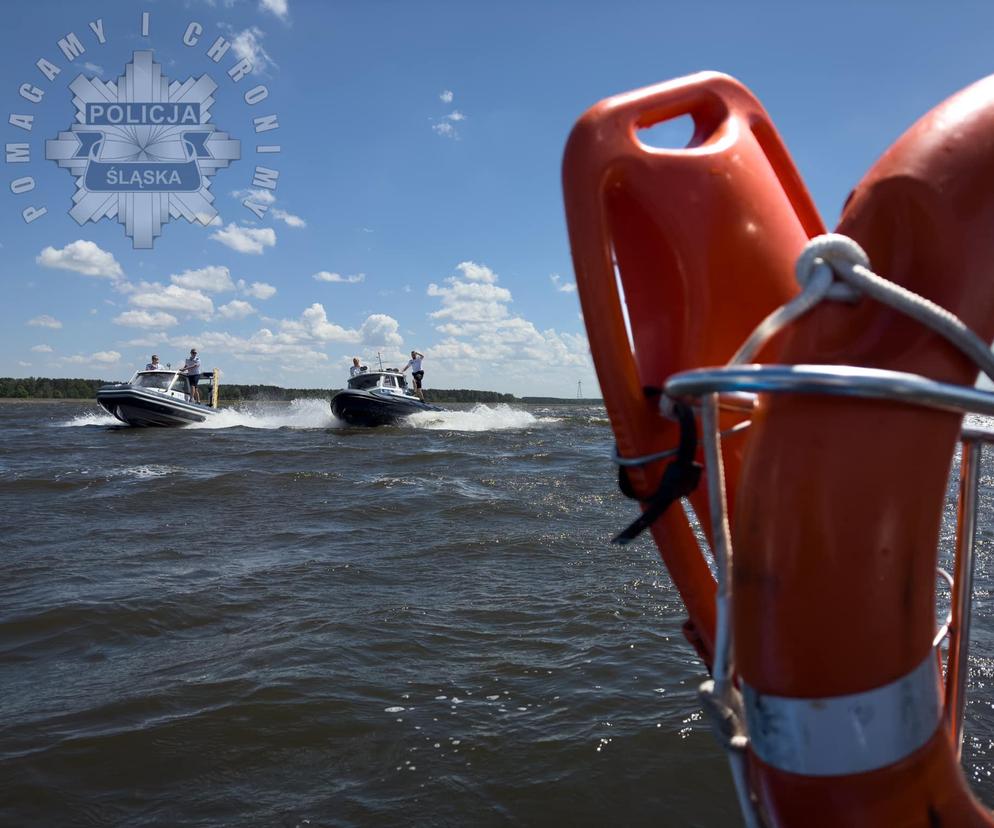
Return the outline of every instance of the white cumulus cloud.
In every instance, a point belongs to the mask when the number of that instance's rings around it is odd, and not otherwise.
[[[446,278],[442,284],[430,283],[426,294],[439,300],[439,307],[429,315],[443,339],[429,348],[434,365],[443,362],[454,377],[465,377],[464,382],[479,382],[483,370],[490,377],[499,377],[502,382],[531,389],[526,393],[547,392],[553,380],[560,393],[575,386],[577,377],[594,387],[588,343],[584,334],[558,331],[554,329],[539,330],[531,321],[511,312],[512,293],[498,284],[498,276],[487,266],[466,260],[457,266],[459,275]]]
[[[203,292],[173,284],[166,286],[156,283],[142,283],[129,297],[129,302],[139,307],[183,312],[206,319],[212,315],[214,308],[212,300]]]
[[[182,287],[214,293],[235,290],[235,284],[231,278],[229,268],[222,266],[208,266],[194,270],[187,270],[180,274],[174,274],[170,276],[171,282]]]
[[[396,347],[403,344],[403,339],[399,332],[399,324],[397,320],[387,314],[371,314],[363,323],[359,330],[361,344],[370,347]]]
[[[295,228],[303,228],[307,226],[306,221],[301,217],[278,208],[274,208],[271,212],[273,217],[284,222],[289,226]]]
[[[320,303],[314,303],[303,311],[300,317],[294,320],[283,320],[281,327],[283,333],[300,341],[312,340],[321,343],[331,342],[372,347],[393,347],[401,345],[403,340],[399,333],[399,322],[392,317],[384,314],[370,314],[357,331],[329,321],[325,307]]]
[[[359,332],[333,323],[329,321],[324,306],[320,303],[314,303],[303,311],[299,319],[295,320],[284,320],[282,327],[286,333],[302,338],[310,338],[322,342],[330,342],[357,343],[360,338]]]
[[[278,291],[275,287],[267,283],[261,282],[254,282],[250,285],[246,285],[245,280],[239,280],[238,285],[239,289],[248,296],[262,300],[270,299]]]
[[[165,331],[159,331],[157,332],[150,332],[143,336],[134,338],[126,341],[123,344],[133,347],[150,348],[156,348],[160,345],[168,342],[168,338]]]
[[[116,351],[112,350],[110,351],[100,351],[92,353],[88,355],[78,354],[64,358],[62,362],[70,364],[91,364],[100,367],[106,367],[118,363],[121,358],[121,354]]]
[[[430,283],[427,291],[428,295],[441,298],[441,308],[431,313],[431,317],[437,319],[455,319],[461,324],[476,324],[492,322],[507,318],[508,314],[507,304],[511,302],[511,292],[505,288],[489,283],[463,281],[453,277],[446,280],[445,287]]]
[[[455,268],[462,274],[462,278],[471,282],[480,282],[492,284],[498,280],[497,276],[489,267],[470,261],[465,261],[458,264]]]
[[[432,125],[432,130],[437,134],[442,135],[440,136],[456,139],[458,135],[456,130],[451,123],[444,121]]]
[[[272,205],[276,200],[276,196],[271,190],[265,189],[242,189],[233,191],[231,195],[237,199],[244,201],[247,200],[268,206]]]
[[[41,327],[52,329],[61,329],[63,326],[62,322],[55,318],[47,314],[43,314],[28,320],[26,324],[30,326]]]
[[[562,282],[561,277],[558,273],[550,274],[550,278],[557,291],[565,293],[572,293],[576,292],[576,286],[574,282]]]
[[[450,90],[444,90],[439,96],[441,101],[447,104],[452,102],[454,98],[454,93]]]
[[[265,247],[274,247],[276,242],[276,232],[271,228],[251,228],[229,223],[226,227],[213,233],[210,238],[220,242],[226,246],[238,252],[258,255],[263,253]]]
[[[53,348],[46,344],[37,344],[39,345],[32,346],[30,350],[37,353],[53,353]]]
[[[252,65],[251,74],[265,74],[269,68],[279,68],[260,42],[266,35],[260,28],[253,26],[239,32],[232,33],[230,38],[232,51],[239,60],[247,59]]]
[[[44,248],[36,258],[37,263],[45,267],[74,271],[84,275],[118,280],[124,277],[122,268],[111,253],[103,250],[95,242],[84,240],[77,240],[60,249],[49,246]]]
[[[344,276],[336,272],[321,271],[313,274],[312,278],[317,281],[332,283],[350,283],[348,284],[360,283],[365,280],[365,274],[361,273],[352,275]]]
[[[225,318],[243,318],[256,312],[256,308],[246,301],[235,299],[218,308],[218,313]]]
[[[436,119],[432,119],[432,130],[437,134],[451,139],[458,140],[460,135],[455,125],[468,119],[467,116],[459,110],[455,110]],[[451,99],[445,102],[450,103]]]
[[[130,327],[147,328],[155,328],[160,329],[174,326],[179,323],[176,317],[163,311],[134,310],[121,313],[112,321],[116,324]]]
[[[292,335],[283,332],[275,333],[267,328],[263,328],[248,337],[239,337],[226,332],[208,331],[197,336],[179,337],[170,340],[169,344],[180,349],[196,347],[202,352],[210,352],[214,354],[230,354],[240,361],[253,362],[265,362],[278,359],[289,359],[308,364],[316,363],[327,359],[327,355]]]
[[[280,19],[285,21],[289,15],[288,0],[259,0],[259,10],[271,13]]]

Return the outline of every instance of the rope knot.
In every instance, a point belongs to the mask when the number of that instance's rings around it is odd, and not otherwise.
[[[824,281],[824,297],[838,301],[855,302],[860,297],[860,291],[854,286],[836,277],[843,277],[857,267],[868,269],[870,262],[868,256],[856,242],[845,235],[832,233],[814,237],[808,242],[797,261],[796,268],[796,277],[803,291],[815,280]]]

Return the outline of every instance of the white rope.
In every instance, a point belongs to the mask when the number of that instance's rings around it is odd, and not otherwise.
[[[820,303],[834,285],[834,275],[828,264],[820,263],[815,269],[811,280],[797,296],[771,313],[759,324],[729,361],[728,365],[746,364],[754,361],[755,355],[776,333]]]
[[[921,296],[870,271],[868,256],[855,241],[841,234],[825,234],[810,240],[797,261],[796,276],[803,290],[799,295],[769,315],[762,321],[728,363],[740,364],[750,361],[766,342],[788,324],[806,313],[823,299],[854,302],[863,294],[914,319],[944,338],[965,355],[994,381],[994,356],[989,345],[972,331],[954,313]]]
[[[716,630],[712,668],[713,680],[705,682],[699,689],[699,696],[711,722],[712,728],[727,754],[740,807],[747,828],[762,828],[763,823],[750,787],[745,751],[748,742],[741,696],[734,682],[733,628],[731,622],[731,604],[733,561],[730,526],[727,513],[727,496],[719,425],[719,396],[715,393],[701,398],[701,415],[705,460],[708,470],[708,505],[712,516],[713,550],[716,568]]]

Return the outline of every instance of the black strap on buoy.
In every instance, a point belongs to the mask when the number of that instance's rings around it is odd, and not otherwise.
[[[625,545],[637,537],[663,514],[673,502],[689,494],[698,486],[703,467],[694,460],[697,448],[697,434],[696,423],[692,409],[684,403],[673,402],[672,410],[679,424],[680,434],[676,458],[666,467],[659,486],[651,497],[643,501],[648,506],[639,517],[611,541],[615,544]],[[619,468],[619,488],[628,498],[639,499],[632,487],[624,466]]]

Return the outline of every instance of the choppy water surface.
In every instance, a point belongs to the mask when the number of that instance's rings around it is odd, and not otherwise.
[[[218,424],[181,430],[125,430],[87,404],[0,404],[0,570],[0,825],[657,825],[724,826],[738,823],[725,764],[701,718],[695,695],[703,670],[679,632],[685,614],[649,540],[619,550],[606,543],[635,511],[615,490],[604,409],[479,407],[423,416],[404,427],[364,430],[339,427],[324,400],[224,412]],[[965,762],[976,792],[994,804],[994,731],[991,470],[986,462]]]

